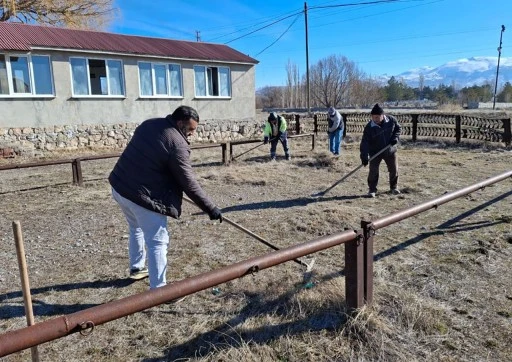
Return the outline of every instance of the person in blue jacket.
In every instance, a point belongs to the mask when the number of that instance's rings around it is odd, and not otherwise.
[[[363,135],[360,145],[360,156],[363,166],[370,164],[368,179],[367,178],[369,190],[368,197],[376,197],[379,175],[379,167],[382,160],[384,160],[388,168],[389,176],[390,192],[395,195],[401,193],[397,187],[398,183],[398,169],[396,153],[397,149],[397,145],[401,132],[401,127],[395,118],[384,114],[384,110],[377,103],[371,110],[371,119],[364,128]],[[391,146],[387,150],[376,157],[369,163],[369,159],[387,146]]]
[[[287,134],[287,124],[285,118],[281,116],[278,116],[276,112],[271,112],[268,117],[264,130],[264,144],[268,144],[270,141],[271,147],[270,152],[271,160],[274,161],[276,160],[276,151],[278,142],[280,141],[283,147],[285,154],[286,161],[291,159],[289,150]]]

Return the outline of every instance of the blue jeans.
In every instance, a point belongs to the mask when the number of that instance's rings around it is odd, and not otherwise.
[[[148,252],[147,255],[150,288],[152,289],[166,285],[167,257],[167,250],[169,242],[169,235],[167,229],[167,216],[151,211],[136,204],[120,195],[112,187],[112,193],[113,197],[119,205],[127,221],[129,229],[129,255],[130,269],[139,269],[144,268],[146,260],[146,247]]]
[[[339,129],[335,130],[337,131],[331,132],[329,134],[329,149],[333,154],[338,155],[340,154],[340,149],[342,142],[342,138],[343,130]]]

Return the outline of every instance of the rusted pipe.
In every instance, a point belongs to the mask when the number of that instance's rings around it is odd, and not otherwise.
[[[512,170],[511,170],[467,187],[444,195],[440,197],[407,209],[399,211],[373,221],[370,225],[370,229],[376,230],[420,213],[429,209],[434,208],[440,205],[460,197],[471,193],[477,190],[498,182],[512,176]]]
[[[77,332],[84,334],[99,325],[158,305],[226,282],[285,262],[290,260],[314,253],[355,239],[357,234],[354,230],[348,230],[289,247],[260,256],[252,258],[161,287],[77,312],[41,322],[32,326],[8,332],[0,335],[0,357],[4,356]]]

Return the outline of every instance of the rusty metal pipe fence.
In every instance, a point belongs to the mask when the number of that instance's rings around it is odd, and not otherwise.
[[[295,259],[341,244],[345,244],[345,281],[346,303],[349,310],[355,309],[371,303],[373,298],[373,247],[375,231],[461,197],[477,190],[512,177],[512,170],[421,204],[388,215],[373,221],[361,221],[361,231],[351,230],[340,232],[243,261],[212,271],[188,278],[166,286],[70,314],[41,322],[31,326],[0,335],[0,357],[77,332],[84,334],[90,333],[95,326],[102,324],[208,288]]]
[[[304,256],[344,243],[356,240],[357,236],[356,232],[349,230],[322,237],[302,244],[296,245],[246,260],[215,270],[182,280],[168,285],[80,311],[45,321],[0,335],[0,357],[78,332],[85,334],[91,333],[94,327],[105,323],[158,305],[247,275]]]
[[[73,185],[83,186],[84,180],[82,170],[82,162],[87,161],[120,157],[122,152],[106,154],[101,155],[87,156],[70,159],[63,159],[37,162],[21,164],[10,164],[0,166],[0,171],[5,170],[28,168],[56,165],[71,164]],[[244,140],[229,142],[225,142],[214,144],[196,145],[191,147],[191,149],[196,149],[215,148],[220,147],[222,150],[222,161],[224,165],[228,165],[233,157],[233,147],[236,145],[248,144],[262,141],[258,139],[247,139],[249,140]],[[315,134],[313,133],[306,134],[290,135],[289,138],[294,138],[311,137],[312,150],[315,148]],[[229,149],[229,156],[228,153],[228,147]]]

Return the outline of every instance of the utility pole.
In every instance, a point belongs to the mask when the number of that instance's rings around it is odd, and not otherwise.
[[[200,31],[196,30],[196,41],[199,42],[201,41],[200,35]]]
[[[505,26],[503,25],[501,26],[500,41],[499,46],[497,49],[499,54],[498,57],[497,67],[496,76],[494,93],[493,102],[493,110],[495,109],[496,97],[497,88],[498,82],[498,78],[500,61],[502,46],[502,37],[503,33],[505,30]]]
[[[307,91],[306,89],[307,95],[306,99],[307,107],[307,111],[309,117],[311,115],[310,106],[310,84],[309,65],[309,61],[308,40],[308,25],[307,8],[307,4],[308,3],[304,2],[305,25],[305,33],[306,55],[306,85]]]

